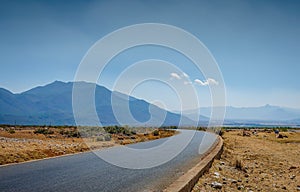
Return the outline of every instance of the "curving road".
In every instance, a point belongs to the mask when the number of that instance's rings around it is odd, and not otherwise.
[[[205,132],[197,132],[186,130],[180,130],[181,133],[174,136],[171,144],[172,150],[168,147],[151,151],[145,155],[141,155],[137,158],[131,156],[130,149],[136,150],[139,149],[156,149],[156,147],[168,142],[171,138],[166,138],[147,142],[130,145],[126,147],[122,146],[91,152],[25,163],[0,167],[0,192],[16,191],[20,192],[43,191],[72,191],[77,192],[104,191],[161,191],[168,186],[184,173],[199,162],[202,153],[206,152],[212,146],[216,139],[216,135]],[[165,160],[163,157],[170,155],[174,149],[181,145],[180,141],[188,140],[186,139],[192,136],[190,141],[183,151],[174,158],[161,165],[152,168],[142,169],[144,165],[155,166],[150,162],[156,162],[156,160]],[[134,169],[124,168],[110,164],[97,156],[110,157],[113,155],[115,158],[114,164],[121,165],[125,165],[122,167],[130,167],[134,165],[140,169]],[[131,157],[133,161],[129,161]]]

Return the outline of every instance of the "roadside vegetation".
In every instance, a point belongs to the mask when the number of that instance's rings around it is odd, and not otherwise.
[[[0,165],[11,163],[15,163],[44,158],[87,151],[97,149],[119,145],[123,145],[146,141],[172,136],[177,133],[175,130],[170,130],[169,127],[155,128],[151,128],[120,126],[92,127],[60,126],[22,126],[0,125]]]

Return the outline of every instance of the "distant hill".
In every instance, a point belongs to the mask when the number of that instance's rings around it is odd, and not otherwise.
[[[266,106],[254,107],[237,107],[227,106],[226,109],[225,120],[229,121],[236,120],[240,121],[241,120],[250,121],[248,120],[263,121],[298,121],[300,118],[300,109],[289,108],[276,106],[268,105],[264,105]],[[209,117],[212,109],[208,107],[202,107],[204,108],[200,108],[200,114]],[[189,110],[191,111],[186,111],[186,113],[190,113],[191,114],[196,112],[198,110]]]
[[[73,82],[64,83],[66,82],[55,81],[55,82],[44,86],[40,86],[19,94],[14,94],[7,90],[0,88],[0,124],[15,124],[54,125],[75,125],[75,121],[73,116],[72,103],[72,96]],[[111,103],[111,97],[113,93],[115,95],[118,110],[122,110],[122,106],[128,103],[128,96],[117,92],[113,92],[102,86],[96,85],[95,93],[95,100],[96,110],[102,125],[114,125],[119,124],[113,113]],[[152,114],[154,120],[150,125],[145,126],[154,126],[158,123],[159,115],[165,113],[166,113],[166,117],[162,125],[178,125],[180,120],[180,115],[170,112],[164,110],[143,100],[137,99],[133,97],[129,97],[129,104],[131,113],[135,119],[141,122],[145,122],[150,118],[149,107],[151,108],[154,113]],[[82,91],[90,86],[95,86],[94,84],[83,82],[75,82],[79,84]],[[183,116],[182,120],[184,125],[194,124],[193,121]],[[87,114],[85,124],[93,124]],[[127,124],[130,125],[131,121]]]
[[[300,118],[296,119],[294,119],[287,121],[291,124],[295,124],[294,125],[300,126]]]

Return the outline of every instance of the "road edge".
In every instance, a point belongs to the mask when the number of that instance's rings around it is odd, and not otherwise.
[[[223,140],[219,135],[218,138],[211,149],[204,154],[201,158],[201,160],[197,165],[190,169],[190,170],[180,177],[178,179],[165,189],[162,191],[167,192],[190,192],[203,174],[208,171],[212,164],[215,158],[220,158],[223,151]]]
[[[150,142],[158,139],[155,139],[151,140],[150,140],[133,143],[123,145],[117,144],[112,146],[100,148],[98,149],[89,149],[89,150],[72,153],[69,153],[55,156],[47,157],[37,159],[33,159],[26,161],[20,162],[14,163],[16,162],[4,164],[0,165],[0,168],[10,166],[15,166],[15,165],[31,163],[40,161],[47,160],[51,159],[60,158],[77,155],[79,154],[94,153],[96,151],[102,150],[115,147],[125,146],[139,143]],[[171,136],[169,136],[172,137],[177,134],[180,134],[180,131],[176,130],[175,130],[175,134]],[[168,137],[162,137],[164,138],[159,138],[159,139],[168,138],[170,138]]]

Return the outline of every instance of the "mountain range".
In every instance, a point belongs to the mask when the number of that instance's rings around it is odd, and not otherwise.
[[[80,86],[80,91],[84,92],[92,86],[95,86],[95,101],[96,111],[102,125],[119,125],[119,124],[114,115],[111,100],[112,96],[114,96],[117,110],[122,111],[124,106],[129,104],[130,111],[133,117],[142,124],[146,126],[156,126],[161,124],[165,126],[174,125],[178,125],[181,119],[182,125],[188,125],[196,123],[186,117],[182,117],[178,114],[173,113],[160,108],[145,101],[128,96],[118,92],[111,91],[102,86],[84,82],[64,82],[56,81],[52,83],[44,86],[40,86],[18,94],[14,94],[7,90],[2,88],[0,90],[0,124],[15,124],[38,125],[75,125],[75,120],[73,115],[72,102],[72,96],[73,84],[76,83],[79,88]],[[89,114],[85,114],[84,121],[80,121],[82,125],[97,125],[96,119],[89,119]],[[161,122],[160,117],[161,113],[166,115],[165,119]],[[128,121],[126,125],[134,125],[135,122]],[[147,123],[151,116],[152,120],[148,125]],[[150,115],[149,108],[152,110]]]
[[[81,92],[85,92],[92,87],[95,87],[95,105],[97,114],[102,125],[120,125],[113,112],[112,101],[113,96],[116,109],[123,120],[125,119],[125,124],[130,125],[137,126],[136,122],[130,120],[126,121],[127,113],[124,109],[128,104],[131,113],[135,120],[142,122],[138,125],[148,126],[171,125],[178,125],[180,120],[183,126],[195,125],[195,115],[198,110],[200,115],[198,125],[207,125],[211,114],[212,108],[208,107],[203,107],[199,109],[184,111],[184,117],[178,112],[171,112],[149,103],[144,100],[139,99],[114,91],[112,91],[102,86],[86,82],[66,82],[56,81],[44,86],[39,86],[24,92],[18,94],[14,94],[6,89],[0,88],[0,124],[15,124],[38,125],[76,125],[73,113],[72,102],[72,93],[74,83],[76,83]],[[264,125],[268,124],[279,125],[300,125],[300,109],[296,109],[269,105],[258,107],[226,107],[226,112],[224,125]],[[80,120],[80,125],[97,125],[96,120],[91,118],[88,113]],[[166,115],[163,121],[161,119],[162,115]]]
[[[272,121],[288,121],[298,119],[300,118],[300,109],[291,108],[276,106],[271,105],[267,104],[267,105],[256,107],[237,107],[227,106],[226,109],[225,119],[230,120],[253,120]],[[208,107],[204,108],[200,108],[200,114],[207,116],[211,116],[210,115],[212,109]]]
[[[269,105],[268,103],[267,105],[256,107],[239,107],[225,106],[225,115],[224,120],[225,118],[224,124],[227,125],[300,125],[300,109],[284,107]],[[183,113],[188,117],[192,117],[196,115],[194,114],[199,114],[203,116],[210,117],[212,110],[217,109],[215,110],[220,110],[220,107],[210,108],[212,107],[200,107],[202,108],[192,110],[188,110]]]

